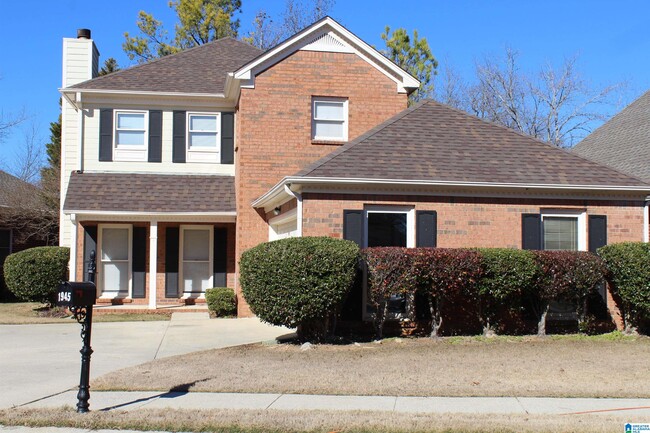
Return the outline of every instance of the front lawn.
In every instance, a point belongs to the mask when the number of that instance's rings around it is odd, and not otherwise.
[[[64,310],[59,308],[49,309],[42,304],[33,302],[21,302],[19,303],[0,303],[0,324],[34,324],[63,323],[77,323]],[[93,322],[110,322],[133,321],[158,321],[170,319],[171,313],[165,314],[144,314],[122,313],[112,313],[108,314],[95,314],[93,317]]]
[[[162,359],[108,374],[93,381],[92,388],[96,390],[152,390],[167,391],[178,386],[190,384],[189,391],[230,392],[424,396],[535,396],[558,397],[650,397],[650,370],[646,368],[650,353],[650,337],[627,337],[615,333],[591,337],[577,335],[541,338],[533,337],[500,337],[489,339],[474,337],[454,337],[438,339],[390,339],[377,343],[360,343],[348,345],[316,345],[304,352],[300,346],[291,344],[271,345],[257,344],[199,352]]]

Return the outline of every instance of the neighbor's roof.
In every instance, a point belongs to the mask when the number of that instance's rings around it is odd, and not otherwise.
[[[575,153],[600,163],[605,164],[650,182],[650,91],[648,91],[618,114],[588,136],[572,149]]]
[[[227,74],[237,69],[259,55],[262,51],[250,45],[232,38],[228,37],[157,59],[147,63],[135,66],[68,87],[72,89],[122,90],[133,91],[142,91],[182,93],[220,94],[224,92]]]
[[[541,141],[433,101],[427,101],[406,110],[299,172],[296,177],[351,179],[355,178],[505,184],[619,186],[649,186],[640,180]]]
[[[63,208],[66,213],[87,211],[120,212],[187,213],[195,212],[208,213],[226,213],[235,212],[235,199],[234,176],[137,174],[125,173],[82,173],[72,172]]]
[[[23,206],[36,205],[40,204],[39,188],[12,175],[4,171],[0,170],[0,206],[8,206],[13,207],[19,205]]]

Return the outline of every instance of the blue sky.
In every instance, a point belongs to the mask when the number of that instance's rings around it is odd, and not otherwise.
[[[547,61],[559,66],[566,57],[579,55],[578,65],[581,75],[597,87],[624,81],[628,84],[623,101],[628,103],[650,88],[650,2],[643,0],[618,1],[584,0],[495,1],[481,0],[430,0],[401,2],[377,0],[339,0],[330,15],[364,40],[378,47],[382,46],[380,35],[386,25],[419,31],[420,36],[426,37],[435,56],[442,62],[449,62],[464,78],[471,79],[474,62],[490,53],[501,54],[506,44],[520,51],[522,68],[534,72]],[[114,56],[123,68],[131,63],[121,49],[124,31],[137,33],[136,22],[138,11],[142,9],[152,13],[172,30],[176,17],[166,0],[147,1],[115,0],[104,2],[89,0],[0,0],[0,40],[4,41],[0,67],[0,109],[6,114],[24,109],[29,116],[28,122],[12,134],[0,147],[0,167],[10,166],[26,130],[35,127],[43,143],[49,138],[49,123],[58,117],[58,89],[61,83],[61,50],[63,37],[76,37],[76,28],[89,27],[101,54],[101,61]],[[284,6],[284,0],[243,0],[240,33],[247,33],[256,12],[263,7],[274,16],[279,16]]]

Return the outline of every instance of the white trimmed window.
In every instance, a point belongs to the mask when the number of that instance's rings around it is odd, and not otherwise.
[[[206,289],[212,287],[213,281],[213,227],[204,225],[191,225],[189,226],[181,226],[180,239],[180,275],[181,289],[184,297],[203,297]]]
[[[335,141],[348,141],[348,100],[343,98],[334,98],[314,97],[312,101],[312,140]]]
[[[587,238],[586,213],[581,211],[549,210],[541,212],[542,224],[542,249],[547,250],[562,250],[587,251]]]
[[[132,241],[132,225],[125,225],[107,224],[99,226],[99,273],[98,277],[100,296],[104,298],[121,298],[128,297],[131,285]]]
[[[119,161],[146,161],[147,157],[148,133],[147,135],[148,121],[148,111],[115,110],[114,115],[114,160]]]
[[[187,113],[187,162],[220,162],[220,145],[221,121],[219,113]]]

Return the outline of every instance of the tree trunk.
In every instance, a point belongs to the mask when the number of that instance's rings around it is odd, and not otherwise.
[[[388,302],[384,300],[377,308],[375,315],[374,326],[375,324],[375,339],[380,341],[383,337],[383,327],[385,323],[388,310]]]
[[[632,325],[628,311],[629,311],[629,307],[625,305],[623,316],[624,325],[624,329],[623,333],[626,335],[639,335],[638,330],[635,326]]]
[[[544,301],[542,301],[540,306],[541,308],[541,313],[538,324],[538,329],[537,336],[541,337],[546,335],[546,319],[549,309],[549,303]]]
[[[431,331],[430,338],[438,338],[439,336],[440,329],[442,325],[443,320],[441,316],[440,309],[441,303],[438,297],[436,297],[432,299],[431,298],[429,303],[432,319]]]
[[[578,299],[577,304],[577,309],[576,309],[578,324],[578,329],[583,332],[587,332],[586,328],[587,306],[588,302],[587,297],[581,298],[583,299]]]
[[[492,337],[496,336],[496,332],[493,328],[493,324],[491,320],[492,314],[491,315],[492,307],[488,301],[486,301],[486,305],[484,307],[483,302],[478,303],[479,316],[483,326],[483,337]]]

